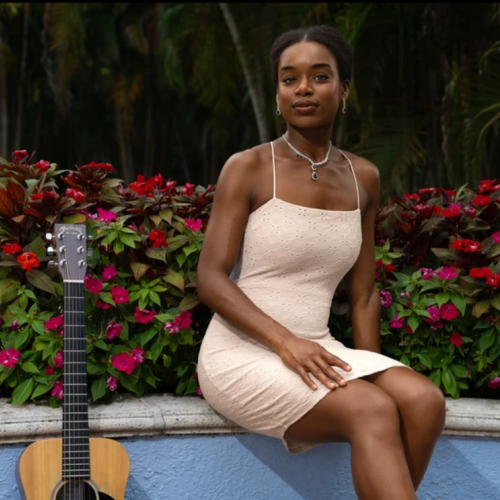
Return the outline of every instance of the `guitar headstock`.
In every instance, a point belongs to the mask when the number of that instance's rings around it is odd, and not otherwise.
[[[55,224],[55,234],[47,233],[46,238],[52,241],[54,246],[48,248],[49,255],[53,254],[57,254],[57,263],[49,262],[49,266],[57,265],[64,282],[83,282],[87,269],[87,243],[86,226],[83,224]]]

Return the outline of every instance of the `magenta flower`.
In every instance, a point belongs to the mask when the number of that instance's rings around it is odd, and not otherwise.
[[[12,368],[19,362],[19,358],[21,355],[20,351],[11,347],[6,350],[0,351],[0,363],[7,368]]]
[[[96,307],[100,308],[105,310],[110,308],[113,306],[101,300],[98,300],[96,304]]]
[[[442,270],[441,271],[436,273],[436,276],[440,279],[448,280],[452,280],[453,279],[459,275],[459,270],[458,272],[457,267],[453,266],[451,267],[443,266]]]
[[[51,393],[52,396],[56,396],[57,399],[60,400],[63,398],[63,382],[61,381],[56,381],[54,385],[54,387]]]
[[[381,303],[382,307],[387,308],[391,307],[392,303],[392,297],[390,292],[385,290],[381,290],[379,293]]]
[[[427,281],[428,280],[434,275],[434,271],[431,269],[425,268],[421,268],[420,270],[422,274],[422,279]]]
[[[190,311],[185,310],[180,313],[174,320],[175,321],[165,323],[164,328],[168,331],[170,335],[178,334],[181,330],[189,328],[192,322],[191,315]]]
[[[11,329],[15,331],[19,330],[20,326],[17,320],[14,320],[11,324]]]
[[[204,398],[202,391],[200,386],[198,386],[196,390],[197,395],[203,398]]]
[[[110,292],[113,299],[115,303],[116,304],[128,302],[130,301],[129,294],[128,290],[125,289],[119,285],[114,285],[113,287],[112,285]]]
[[[500,231],[497,232],[492,234],[492,237],[496,243],[500,243]]]
[[[123,325],[116,322],[110,322],[106,329],[106,334],[109,340],[111,340],[116,337],[119,337],[120,334],[123,329]]]
[[[54,317],[53,317],[46,321],[45,321],[44,325],[47,330],[57,330],[62,327],[63,327],[64,321],[64,315],[59,315]]]
[[[490,388],[495,389],[500,388],[500,378],[498,377],[495,378],[491,380],[489,380],[488,385]]]
[[[53,375],[55,370],[56,369],[52,366],[47,366],[44,371],[45,373],[45,374],[49,375]]]
[[[404,325],[404,318],[399,319],[398,314],[396,314],[396,316],[391,320],[389,324],[389,328],[402,328]]]
[[[97,278],[86,275],[84,279],[84,286],[86,290],[90,292],[95,294],[99,294],[103,287],[103,283]]]
[[[194,220],[189,218],[184,218],[185,225],[192,231],[195,232],[202,228],[202,219],[198,219]]]
[[[456,347],[458,347],[463,344],[463,341],[461,336],[459,333],[455,333],[450,335],[450,343],[451,343]]]
[[[56,367],[61,367],[63,366],[64,358],[63,351],[57,351],[57,352],[53,359]]]
[[[154,311],[150,311],[146,309],[140,310],[139,306],[136,306],[136,309],[134,315],[135,320],[139,323],[143,323],[144,324],[148,323],[153,320],[157,313]]]
[[[112,279],[113,277],[117,276],[118,273],[115,266],[111,264],[105,266],[102,275],[102,277],[104,281],[108,281]]]
[[[436,322],[440,320],[440,312],[437,306],[433,305],[427,309],[427,311],[430,315],[430,318],[432,322]]]
[[[174,321],[170,322],[165,323],[164,328],[168,331],[170,335],[178,334],[180,331],[179,325]]]
[[[125,352],[120,354],[112,356],[111,366],[116,368],[120,371],[124,372],[127,374],[131,374],[137,366],[134,357],[128,353]]]
[[[106,385],[109,390],[113,392],[114,391],[117,389],[117,384],[118,380],[115,377],[111,376],[110,376],[107,381]]]
[[[130,355],[132,355],[134,360],[136,364],[140,364],[144,361],[145,357],[144,358],[145,351],[138,347],[135,348],[128,351]]]
[[[115,213],[111,211],[107,211],[101,208],[97,208],[98,216],[98,220],[108,223],[117,220],[117,217]]]
[[[458,310],[455,306],[454,304],[442,304],[439,310],[440,315],[442,319],[448,320],[450,321],[454,319],[459,315],[459,311]]]

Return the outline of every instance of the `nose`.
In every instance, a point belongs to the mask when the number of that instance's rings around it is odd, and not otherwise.
[[[296,94],[301,96],[308,95],[312,94],[313,91],[311,87],[307,77],[305,76],[299,80],[299,83],[295,91]]]

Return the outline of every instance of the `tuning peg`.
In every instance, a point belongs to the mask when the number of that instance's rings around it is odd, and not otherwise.
[[[47,249],[47,254],[49,255],[53,255],[55,253],[55,249],[51,246],[50,245]]]
[[[51,233],[46,233],[45,237],[47,241],[51,241],[53,238],[53,234]]]
[[[52,269],[58,265],[58,264],[54,262],[56,261],[51,260],[49,261],[48,262],[48,266],[51,270]]]

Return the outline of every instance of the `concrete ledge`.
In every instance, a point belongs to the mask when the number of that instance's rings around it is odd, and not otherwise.
[[[92,436],[119,437],[177,435],[237,434],[248,432],[212,410],[206,401],[196,396],[177,396],[169,394],[147,396],[141,399],[126,395],[117,397],[111,405],[92,405],[89,409],[89,425]],[[26,405],[19,407],[15,407],[0,399],[0,444],[31,442],[41,439],[61,436],[62,428],[62,410],[43,406]],[[500,400],[491,400],[464,398],[457,400],[446,398],[448,409],[444,434],[459,435],[490,436],[500,437]]]

